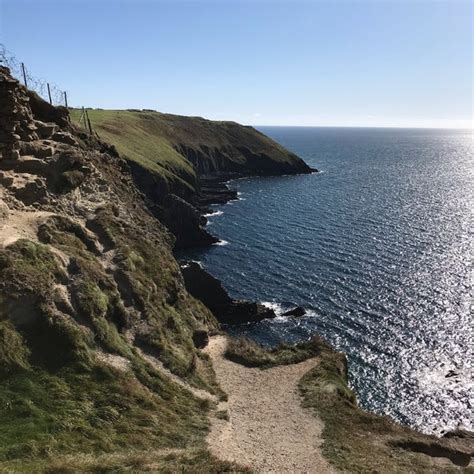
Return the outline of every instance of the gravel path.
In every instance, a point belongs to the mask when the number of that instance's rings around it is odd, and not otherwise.
[[[260,473],[325,473],[334,472],[322,455],[321,450],[323,422],[301,406],[301,398],[298,392],[297,383],[304,374],[318,363],[316,358],[301,363],[264,370],[245,367],[225,359],[223,355],[226,347],[226,337],[217,335],[211,339],[206,351],[212,358],[218,381],[229,397],[228,402],[222,402],[217,410],[227,410],[229,420],[214,418],[208,440],[209,448],[213,454],[223,460],[234,461],[247,466]]]

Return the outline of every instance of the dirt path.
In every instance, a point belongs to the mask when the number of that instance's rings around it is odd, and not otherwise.
[[[292,365],[263,370],[243,367],[224,358],[226,340],[225,336],[214,336],[206,350],[212,359],[219,383],[229,396],[228,402],[220,404],[219,410],[228,410],[229,421],[218,419],[213,420],[212,428],[208,438],[209,447],[212,453],[221,459],[247,465],[258,473],[325,473],[334,472],[322,456],[321,449],[323,423],[302,407],[297,385],[300,378],[318,362],[314,359]]]

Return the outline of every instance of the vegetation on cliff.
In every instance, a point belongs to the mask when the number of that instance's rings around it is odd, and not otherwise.
[[[186,290],[182,273],[172,253],[174,237],[149,211],[154,203],[147,202],[137,184],[134,162],[147,179],[152,174],[159,176],[157,198],[170,194],[169,182],[178,183],[178,188],[195,194],[199,174],[227,172],[258,174],[310,171],[304,163],[251,128],[148,112],[90,111],[90,117],[102,138],[108,138],[130,159],[125,162],[111,145],[79,131],[69,123],[66,109],[55,109],[22,88],[6,68],[0,68],[0,126],[0,162],[0,448],[0,471],[36,472],[121,471],[202,472],[247,471],[239,466],[219,461],[208,452],[205,440],[210,426],[209,415],[226,396],[218,385],[209,356],[200,350],[209,332],[218,329],[218,322],[209,309]],[[471,454],[454,438],[440,442],[359,410],[346,383],[345,359],[319,339],[297,346],[286,345],[270,351],[244,340],[231,343],[226,355],[245,364],[264,368],[317,356],[321,364],[302,378],[300,386],[306,404],[326,422],[324,452],[337,468],[365,472],[369,470],[402,471],[412,466],[427,470],[440,465],[450,470],[464,465]],[[172,211],[179,215],[184,204],[176,200]]]
[[[252,127],[245,127],[234,122],[212,121],[197,117],[188,117],[161,113],[149,110],[114,110],[88,109],[88,115],[93,127],[101,138],[114,145],[123,156],[145,168],[162,176],[172,187],[183,184],[196,191],[196,176],[221,172],[239,173],[243,175],[256,175],[289,174],[311,172],[310,168],[298,157]],[[71,111],[71,117],[74,124],[79,121],[83,111],[76,109]]]
[[[141,194],[135,186],[127,164],[107,145],[77,132],[69,124],[45,123],[31,109],[26,90],[13,79],[5,68],[0,68],[0,118],[13,126],[2,130],[0,169],[0,376],[0,470],[27,472],[47,470],[125,469],[226,470],[230,466],[214,459],[206,452],[205,437],[209,426],[208,412],[223,393],[217,385],[210,359],[195,346],[196,336],[216,327],[218,323],[206,307],[186,292],[179,267],[172,254],[173,236],[147,210]],[[55,112],[37,99],[32,109],[52,112],[51,119],[56,120]],[[205,388],[208,398],[201,397],[199,390]]]

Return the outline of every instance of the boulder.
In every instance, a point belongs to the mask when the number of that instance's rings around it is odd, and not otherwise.
[[[35,156],[38,158],[47,158],[53,156],[54,152],[54,148],[50,146],[42,146],[38,148],[37,148],[35,152]]]
[[[49,138],[57,132],[58,128],[57,124],[53,123],[45,123],[41,121],[37,120],[35,121],[36,131],[36,132],[40,138],[44,139],[48,139]]]
[[[52,140],[69,145],[74,146],[78,146],[78,141],[73,137],[71,133],[65,132],[57,132],[52,135]]]
[[[303,317],[306,313],[306,310],[302,307],[300,306],[296,306],[296,307],[281,314],[283,315],[281,316]]]

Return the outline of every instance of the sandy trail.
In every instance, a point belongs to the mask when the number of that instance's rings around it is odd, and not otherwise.
[[[302,407],[297,385],[301,377],[318,363],[316,358],[297,364],[264,370],[242,366],[223,358],[227,339],[223,336],[214,336],[206,350],[212,359],[219,383],[229,396],[228,402],[222,403],[219,409],[228,411],[229,421],[217,419],[213,420],[211,431],[208,437],[209,450],[222,460],[234,461],[247,466],[260,473],[325,473],[334,472],[322,455],[321,450],[323,423],[310,412]]]

